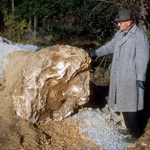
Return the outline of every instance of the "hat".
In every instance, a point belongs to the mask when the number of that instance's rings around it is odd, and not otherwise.
[[[123,21],[132,20],[133,19],[132,16],[131,11],[127,9],[123,8],[120,8],[118,12],[118,15],[116,19],[115,17],[115,21],[120,22],[118,21]]]

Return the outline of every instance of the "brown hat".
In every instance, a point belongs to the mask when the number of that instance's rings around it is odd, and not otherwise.
[[[115,21],[120,22],[118,21],[123,21],[132,20],[133,19],[132,16],[131,11],[127,9],[123,8],[120,8],[118,12],[118,15],[115,19]]]

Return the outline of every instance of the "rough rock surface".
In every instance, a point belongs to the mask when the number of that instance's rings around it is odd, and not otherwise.
[[[91,59],[88,56],[83,49],[79,49],[75,47],[59,45],[54,46],[46,48],[41,50],[37,52],[13,52],[9,54],[5,61],[4,66],[4,73],[5,85],[7,89],[11,92],[13,100],[14,108],[16,110],[16,114],[34,123],[39,121],[57,120],[61,120],[71,114],[77,106],[87,103],[89,95],[89,72],[88,70]]]

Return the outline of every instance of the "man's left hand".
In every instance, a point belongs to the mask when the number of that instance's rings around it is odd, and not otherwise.
[[[97,55],[95,51],[90,51],[92,50],[88,51],[89,58],[90,56],[93,60],[97,58]]]
[[[146,89],[145,84],[145,83],[146,82],[137,80],[137,83],[138,87],[143,88],[141,89]]]

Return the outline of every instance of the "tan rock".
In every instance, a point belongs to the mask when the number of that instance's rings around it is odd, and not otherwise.
[[[11,93],[12,95],[14,107],[17,115],[29,120],[34,123],[38,122],[39,120],[46,121],[53,119],[54,120],[61,120],[66,117],[73,113],[75,108],[88,102],[89,92],[89,72],[88,70],[91,59],[88,56],[83,49],[80,49],[75,47],[60,45],[55,46],[46,48],[41,50],[37,52],[13,52],[8,55],[4,63],[4,76],[6,87]]]

